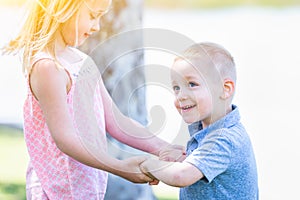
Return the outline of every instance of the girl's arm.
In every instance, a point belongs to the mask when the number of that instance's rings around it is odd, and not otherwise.
[[[178,159],[185,154],[184,147],[179,145],[172,145],[161,139],[156,136],[150,132],[143,126],[134,120],[124,115],[117,107],[113,101],[104,84],[102,80],[100,80],[100,88],[102,96],[105,112],[106,129],[111,136],[115,138],[121,142],[138,149],[152,154],[158,156],[163,152],[172,150],[172,155],[170,154],[161,159],[167,160],[171,160],[173,161]]]
[[[87,165],[107,171],[122,177],[136,183],[143,183],[151,181],[153,180],[140,172],[139,165],[140,163],[145,160],[145,157],[136,157],[124,160],[118,160],[110,156],[104,151],[97,152],[101,160],[94,157],[85,149],[77,135],[70,116],[66,99],[67,97],[67,86],[70,81],[68,76],[65,70],[57,68],[54,62],[48,59],[37,61],[32,71],[30,78],[30,82],[33,93],[38,100],[46,121],[48,127],[57,146],[62,152]]]
[[[170,162],[152,159],[148,159],[141,164],[141,170],[148,175],[153,178],[161,181],[171,186],[180,187],[185,187],[191,185],[204,177],[201,171],[193,165],[187,162]]]

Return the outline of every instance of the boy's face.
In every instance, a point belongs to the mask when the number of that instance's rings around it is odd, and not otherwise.
[[[184,60],[178,60],[174,62],[172,67],[171,78],[173,90],[175,94],[175,106],[182,117],[186,123],[190,124],[197,121],[202,121],[203,125],[210,123],[213,111],[214,99],[215,94],[215,90],[210,87],[211,81],[207,79],[208,75],[205,71],[201,71],[197,68],[193,67],[193,65],[188,62]]]

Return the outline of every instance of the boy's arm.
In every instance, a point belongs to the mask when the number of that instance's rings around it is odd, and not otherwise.
[[[140,165],[140,167],[142,172],[153,178],[157,179],[171,186],[180,187],[185,187],[191,185],[204,177],[201,171],[193,165],[187,162],[170,162],[153,159],[149,159],[145,161]]]

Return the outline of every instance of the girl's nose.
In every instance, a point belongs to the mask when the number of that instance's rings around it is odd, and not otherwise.
[[[92,31],[92,32],[96,32],[100,30],[101,25],[100,24],[100,20],[95,20],[97,21],[93,24]]]

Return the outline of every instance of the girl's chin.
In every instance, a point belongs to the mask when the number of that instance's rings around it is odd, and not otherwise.
[[[69,46],[75,47],[79,47],[80,46],[85,42],[87,38],[82,38],[78,39],[77,44],[75,40],[72,44],[69,44]]]

